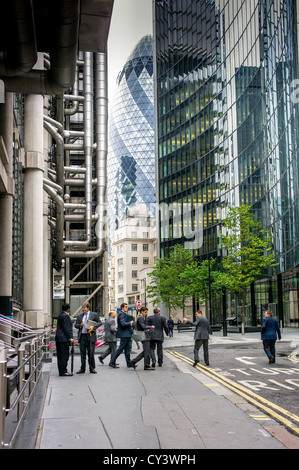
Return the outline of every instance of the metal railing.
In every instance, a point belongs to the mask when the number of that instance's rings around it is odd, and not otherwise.
[[[17,338],[5,332],[6,337],[11,339],[11,344],[0,340],[0,448],[11,448],[18,433],[21,424],[42,372],[42,364],[48,353],[51,329],[37,330],[33,330],[27,325],[20,324],[16,325],[13,320],[5,319],[5,324],[7,328],[10,326],[18,329],[19,337]],[[12,414],[14,426],[11,426],[11,419],[9,419]],[[12,329],[14,335],[17,329]],[[3,324],[3,319],[1,315],[1,321]],[[10,422],[8,426],[8,419]]]

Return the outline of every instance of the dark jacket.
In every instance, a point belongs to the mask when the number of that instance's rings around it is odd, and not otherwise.
[[[277,340],[277,335],[279,339],[281,339],[281,334],[278,322],[277,320],[271,317],[267,317],[266,319],[265,317],[262,325],[261,336],[261,340],[273,339]]]
[[[130,322],[132,321],[132,317],[128,315],[123,311],[121,311],[118,315],[117,322],[117,326],[118,324],[116,336],[118,338],[131,338],[133,332],[132,327]]]
[[[209,339],[209,334],[212,334],[212,330],[210,326],[209,322],[205,317],[201,316],[197,317],[195,322],[188,321],[187,323],[192,325],[196,327],[194,337],[195,341],[197,339]]]
[[[89,320],[97,323],[94,326],[94,330],[92,331],[91,338],[90,338],[92,343],[96,341],[96,331],[102,324],[102,323],[97,313],[90,311],[89,312]],[[77,318],[75,326],[79,331],[78,332],[78,341],[80,344],[80,342],[82,331],[81,323],[82,323],[84,315],[83,311],[82,313],[81,312],[77,317]]]
[[[66,342],[68,343],[73,337],[73,331],[72,322],[68,313],[63,311],[62,311],[58,317],[57,324],[57,328],[55,337],[55,341],[58,342]]]
[[[137,319],[137,325],[136,327],[138,331],[144,331],[145,333],[146,340],[148,340],[152,339],[152,335],[154,330],[148,324],[148,319],[141,314],[140,314]]]
[[[156,340],[163,341],[164,339],[164,330],[167,336],[169,332],[169,331],[165,317],[158,314],[155,314],[148,317],[148,325],[153,325],[156,327],[155,328],[151,334],[151,338],[152,340]]]

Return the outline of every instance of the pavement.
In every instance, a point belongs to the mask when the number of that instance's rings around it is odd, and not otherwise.
[[[289,433],[278,423],[272,422],[275,432],[269,432],[262,424],[250,417],[259,410],[223,386],[216,386],[211,378],[171,354],[171,350],[194,345],[193,331],[183,331],[179,333],[175,330],[173,338],[166,337],[164,343],[164,361],[162,367],[157,367],[152,371],[144,371],[142,359],[135,370],[126,367],[124,355],[118,357],[119,369],[113,369],[108,366],[109,356],[101,365],[96,354],[97,374],[76,374],[80,367],[80,355],[75,353],[74,362],[74,375],[70,377],[59,377],[55,354],[50,362],[44,363],[41,384],[42,389],[34,400],[14,448],[21,449],[102,449],[101,460],[111,458],[116,450],[123,455],[136,455],[141,450],[154,451],[155,455],[168,449],[192,452],[192,455],[200,449],[299,449],[299,438]],[[225,338],[221,332],[214,332],[209,341],[218,344],[260,341],[260,333],[229,333]],[[291,341],[292,347],[299,348],[299,329],[283,329],[282,341]],[[134,342],[132,354],[132,358],[139,352]]]

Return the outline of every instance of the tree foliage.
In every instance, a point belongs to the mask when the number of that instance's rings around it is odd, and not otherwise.
[[[251,206],[244,205],[229,209],[227,218],[223,221],[223,226],[227,231],[226,235],[222,235],[222,245],[226,252],[225,256],[223,256],[223,280],[227,288],[233,291],[240,293],[242,298],[242,323],[245,324],[245,310],[246,290],[251,283],[262,276],[266,268],[275,266],[275,258],[272,249],[272,239],[269,232],[263,229],[261,225],[255,218],[251,210]]]
[[[213,258],[209,260],[204,260],[200,263],[194,262],[194,265],[189,264],[180,276],[180,278],[185,282],[180,285],[180,290],[185,290],[186,294],[195,298],[195,299],[199,304],[208,302],[210,292],[212,294],[221,290],[223,286],[221,278],[221,272],[218,271],[217,261]]]
[[[190,296],[187,286],[189,281],[185,278],[181,278],[181,275],[188,266],[191,269],[195,268],[196,264],[190,251],[184,248],[180,245],[175,245],[173,250],[168,257],[157,259],[153,270],[149,273],[149,277],[151,277],[151,283],[146,289],[148,298],[151,298],[154,305],[161,302],[165,304],[170,310],[179,307],[185,310],[186,299]],[[185,288],[181,288],[184,284]]]

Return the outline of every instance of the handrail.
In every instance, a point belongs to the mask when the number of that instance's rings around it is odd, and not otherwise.
[[[5,337],[6,341],[4,341],[6,347],[10,347],[13,340],[17,338],[11,334],[8,333],[8,331],[12,332],[16,335],[20,336],[35,332],[32,327],[24,323],[20,322],[16,320],[0,314],[0,332],[2,337]]]
[[[30,401],[33,395],[42,372],[42,363],[46,354],[44,354],[43,348],[48,349],[48,341],[50,337],[50,329],[38,330],[34,335],[33,330],[26,336],[13,339],[14,346],[6,347],[0,347],[0,448],[11,448],[16,437],[21,424]],[[13,418],[16,426],[9,438],[5,435],[7,416],[16,411],[16,417]],[[8,370],[9,352],[11,355],[12,349],[17,358],[17,366],[11,374],[8,374]],[[17,382],[17,397],[14,392],[10,392],[13,381]]]

